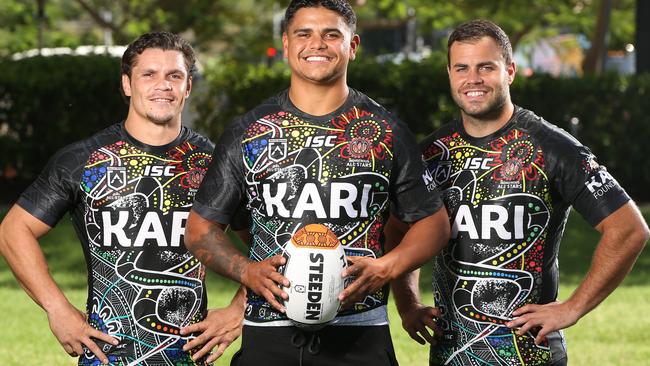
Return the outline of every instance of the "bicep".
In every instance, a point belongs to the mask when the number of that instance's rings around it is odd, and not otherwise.
[[[631,235],[634,233],[641,233],[645,232],[647,237],[648,228],[644,219],[634,202],[628,200],[628,202],[606,217],[595,226],[595,229],[602,234],[613,233],[618,233],[623,236]]]
[[[195,211],[191,209],[187,220],[186,231],[185,235],[188,242],[192,242],[198,239],[202,236],[209,232],[212,227],[215,227],[224,231],[225,231],[227,225],[214,221],[205,218]]]
[[[39,238],[51,230],[51,226],[48,225],[28,212],[19,205],[14,205],[9,211],[2,222],[2,230],[3,236],[8,235],[8,236],[21,235],[29,235],[35,239]]]

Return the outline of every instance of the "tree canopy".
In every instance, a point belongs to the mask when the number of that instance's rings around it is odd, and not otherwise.
[[[281,15],[289,0],[110,0],[3,0],[0,4],[0,55],[39,47],[39,24],[42,30],[42,47],[73,46],[85,44],[104,44],[104,33],[109,30],[115,44],[126,44],[143,32],[151,30],[166,30],[182,34],[189,39],[198,50],[216,56],[225,56],[250,62],[263,60],[267,47],[279,46],[273,27],[274,16]],[[610,4],[608,33],[610,49],[623,49],[626,44],[634,42],[634,22],[635,0],[521,0],[499,1],[471,0],[351,0],[359,18],[359,29],[400,23],[410,18],[416,20],[418,34],[442,49],[447,30],[468,19],[485,18],[497,22],[509,35],[514,47],[549,36],[566,33],[582,34],[594,44],[601,5],[606,2]]]

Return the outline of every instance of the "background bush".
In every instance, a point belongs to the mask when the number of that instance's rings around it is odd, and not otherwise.
[[[1,198],[0,202],[12,200],[40,171],[52,154],[60,148],[74,141],[84,138],[126,116],[127,107],[119,92],[119,59],[101,56],[56,56],[28,58],[18,61],[0,60],[0,134],[0,172],[4,172],[0,181]],[[18,171],[14,179],[6,179],[13,175],[12,170]]]
[[[39,171],[54,151],[69,143],[89,136],[94,132],[124,118],[128,110],[119,93],[119,59],[99,56],[59,56],[46,58],[38,57],[18,61],[0,60],[0,151],[0,172],[8,166],[16,167],[19,174],[15,179],[0,178],[1,201],[10,202]],[[570,120],[578,118],[577,137],[592,150],[637,201],[650,202],[650,193],[646,187],[650,179],[650,106],[650,74],[636,76],[607,75],[600,77],[557,79],[542,74],[528,78],[517,76],[510,93],[516,104],[531,109],[553,123],[571,132]],[[364,92],[397,114],[421,138],[459,114],[450,96],[444,59],[432,58],[422,62],[378,63],[360,59],[351,64],[348,76],[350,85]],[[231,120],[289,85],[289,73],[285,64],[262,65],[238,64],[230,62],[216,62],[206,66],[201,76],[196,81],[190,104],[196,115],[194,126],[215,140]]]

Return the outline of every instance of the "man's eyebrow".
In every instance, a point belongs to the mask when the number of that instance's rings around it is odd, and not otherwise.
[[[185,74],[185,71],[181,69],[177,68],[179,69],[173,69],[168,71],[167,74],[171,74],[178,73]]]
[[[294,34],[299,33],[311,33],[313,30],[310,28],[298,28],[293,31]]]
[[[337,28],[325,28],[323,31],[324,33],[335,32],[337,33],[342,34],[341,30]]]
[[[492,66],[496,65],[496,62],[492,61],[483,61],[485,62],[481,62],[476,65],[480,67],[483,66]]]

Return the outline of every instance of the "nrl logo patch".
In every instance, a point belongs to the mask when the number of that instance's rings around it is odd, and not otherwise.
[[[286,158],[287,154],[287,139],[269,139],[268,152],[268,158],[274,162],[278,162]]]
[[[520,173],[523,168],[523,164],[519,160],[515,159],[510,159],[504,163],[502,168],[502,172],[504,179],[511,180],[518,179]]]
[[[349,151],[351,156],[358,159],[367,157],[372,147],[371,143],[368,139],[359,137],[354,137],[349,143]]]
[[[125,187],[127,183],[126,167],[111,167],[113,166],[107,168],[107,183],[108,187],[114,190],[119,190]]]

